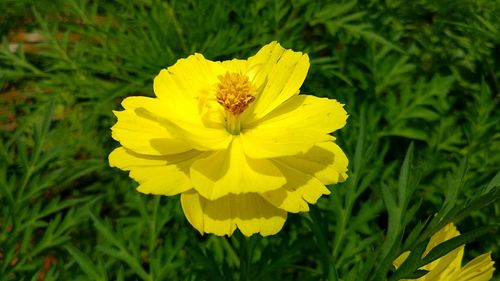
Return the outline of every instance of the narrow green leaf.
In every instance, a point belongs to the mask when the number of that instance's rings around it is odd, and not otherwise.
[[[397,46],[393,43],[389,42],[388,40],[376,33],[372,31],[367,31],[363,30],[359,32],[361,34],[360,35],[369,40],[371,40],[386,46],[403,54],[407,54],[406,53],[404,50]]]
[[[425,270],[421,270],[419,269],[412,273],[408,274],[404,276],[403,277],[407,279],[420,279],[418,278],[422,277],[428,273],[430,271]]]
[[[428,243],[428,239],[418,244],[415,248],[411,250],[410,254],[403,263],[394,273],[390,280],[398,280],[404,278],[408,278],[408,276],[416,271],[419,267],[419,263],[425,250]]]
[[[491,190],[497,187],[500,187],[500,173],[499,171],[489,183],[486,188],[485,193],[491,192]]]
[[[79,265],[83,271],[87,274],[87,276],[93,280],[107,280],[99,273],[99,269],[95,266],[87,255],[75,247],[70,244],[68,244],[63,247],[71,254],[71,255]]]
[[[456,204],[458,197],[463,187],[464,183],[464,179],[467,171],[468,159],[466,156],[461,162],[459,167],[453,177],[449,182],[447,188],[445,197],[445,201],[443,204],[443,209],[444,209],[443,213],[449,212]]]
[[[387,209],[389,213],[390,214],[399,210],[399,208],[393,195],[391,192],[389,187],[384,185],[383,185],[381,189],[383,199]]]
[[[410,170],[410,166],[412,162],[413,156],[414,146],[413,141],[408,148],[404,159],[401,167],[398,181],[398,185],[399,207],[405,209],[408,201],[410,196],[412,195],[408,193],[409,186]]]
[[[452,220],[460,221],[461,220],[472,212],[486,207],[500,200],[500,187],[495,187],[490,191],[474,199],[468,204],[463,208],[456,212],[450,212],[450,215],[445,218],[449,223]]]
[[[120,241],[116,238],[106,225],[99,219],[89,210],[88,213],[94,224],[94,225],[98,231],[105,239],[106,240],[113,245],[121,245]]]
[[[397,136],[420,141],[429,142],[430,136],[429,138],[429,134],[426,130],[409,127],[403,127],[399,128],[394,128],[389,130],[383,131],[378,135],[381,136]]]

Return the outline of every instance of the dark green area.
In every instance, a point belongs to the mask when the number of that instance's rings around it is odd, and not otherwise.
[[[381,280],[423,275],[417,267],[466,242],[465,261],[490,250],[494,260],[500,260],[500,200],[500,0],[419,0],[315,1],[309,0],[239,1],[124,1],[56,1],[0,0],[0,163],[0,280],[87,280]],[[311,67],[301,92],[334,98],[345,104],[350,116],[346,127],[335,134],[350,160],[349,181],[331,187],[332,195],[323,198],[306,214],[290,214],[283,230],[277,236],[245,238],[239,233],[230,238],[200,235],[185,221],[177,197],[156,197],[139,194],[125,172],[107,166],[107,154],[119,144],[111,139],[110,128],[116,120],[111,110],[119,110],[122,98],[134,95],[153,96],[152,79],[162,69],[197,51],[212,60],[246,58],[274,39],[286,47],[310,54]],[[465,234],[422,260],[417,254],[396,273],[390,264],[404,250],[420,251],[432,233],[451,220]],[[12,52],[8,44],[20,32],[39,32],[45,39],[35,44],[25,43]]]

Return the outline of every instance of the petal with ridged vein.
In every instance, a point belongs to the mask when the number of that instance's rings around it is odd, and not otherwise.
[[[158,156],[142,155],[121,147],[114,150],[109,156],[109,160],[110,166],[119,168],[125,170],[130,170],[130,177],[134,179],[140,184],[136,190],[146,194],[169,195],[167,196],[178,194],[188,190],[192,188],[191,181],[189,177],[189,168],[193,162],[202,157],[206,156],[206,153],[193,150],[187,152],[174,155]]]
[[[190,172],[194,188],[204,197],[210,200],[214,200],[229,194],[237,194],[253,192],[259,193],[279,188],[285,183],[285,179],[280,171],[270,160],[264,159],[254,159],[247,157],[242,148],[240,138],[235,137],[229,149],[216,152],[209,157],[196,161],[192,166]]]
[[[333,142],[324,142],[315,145],[305,153],[292,156],[277,158],[280,162],[301,171],[314,176],[324,184],[334,184],[345,181],[348,178],[347,173],[348,159],[345,154],[337,144]]]
[[[342,105],[335,100],[305,95],[300,95],[292,98],[269,114],[264,118],[258,121],[242,125],[244,129],[241,134],[242,141],[246,154],[253,158],[268,158],[295,155],[300,153],[304,153],[317,143],[327,141],[333,138],[327,134],[345,126],[347,114]]]
[[[167,101],[171,101],[180,97],[187,97],[195,100],[201,95],[209,91],[213,91],[215,86],[219,81],[218,76],[224,74],[226,70],[221,63],[208,60],[200,54],[195,54],[183,59],[179,59],[175,64],[161,71],[159,75],[155,79],[155,84],[154,88],[156,96]]]
[[[159,155],[176,154],[190,150],[192,147],[189,143],[175,138],[173,134],[164,126],[161,125],[158,121],[148,118],[137,113],[131,109],[121,111],[114,111],[115,116],[117,116],[118,121],[112,128],[112,137],[122,145],[138,153],[153,155]]]
[[[175,103],[170,103],[157,98],[139,97],[128,97],[122,102],[125,112],[132,112],[145,120],[155,123],[168,132],[170,137],[178,143],[182,143],[190,149],[194,148],[198,150],[218,150],[227,148],[233,136],[227,132],[223,124],[219,124],[218,127],[207,127],[202,121],[199,114],[191,112],[175,105]],[[140,137],[144,130],[134,133],[133,129],[127,137],[131,138],[136,137]],[[158,146],[158,139],[149,140],[152,146]],[[157,155],[162,153],[153,154],[154,151],[150,151],[152,155]],[[116,139],[121,142],[123,139]]]
[[[494,270],[494,263],[492,259],[490,253],[485,253],[475,258],[466,264],[460,271],[457,275],[454,280],[459,281],[471,281],[469,280],[478,281],[487,281],[492,279]]]
[[[299,170],[282,163],[279,159],[274,161],[287,180],[286,184],[280,189],[269,191],[262,194],[263,198],[275,206],[286,211],[295,213],[298,212],[304,212],[309,210],[308,204],[315,204],[321,196],[330,194],[330,191],[316,178]]]
[[[237,227],[246,237],[259,232],[263,236],[276,234],[283,226],[286,219],[286,212],[275,207],[267,202],[257,194],[250,193],[235,195],[228,195],[213,201],[206,199],[193,190],[181,194],[181,200],[182,208],[187,219],[201,234],[206,233],[212,233],[219,236],[232,234]]]

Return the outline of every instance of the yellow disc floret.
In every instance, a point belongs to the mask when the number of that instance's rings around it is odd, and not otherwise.
[[[226,72],[225,75],[218,76],[220,82],[217,86],[217,90],[216,97],[219,104],[221,104],[228,113],[236,116],[242,113],[255,98],[252,93],[253,91],[253,87],[247,76],[243,74]]]

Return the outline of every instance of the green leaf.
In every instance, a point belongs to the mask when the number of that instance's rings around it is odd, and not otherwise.
[[[404,50],[397,46],[393,43],[389,42],[388,40],[376,33],[372,31],[362,30],[360,30],[359,33],[361,36],[369,40],[369,41],[373,41],[381,44],[399,52],[403,54],[407,54]]]
[[[492,191],[492,189],[497,188],[495,187],[500,187],[500,172],[498,172],[495,176],[489,183],[486,188],[486,189],[484,193],[488,193]]]
[[[400,128],[394,128],[387,131],[383,131],[378,135],[383,136],[397,136],[420,141],[428,142],[430,138],[428,133],[426,130],[408,127],[402,127]]]
[[[415,271],[419,268],[419,263],[429,240],[425,240],[420,243],[413,249],[411,251],[409,255],[403,263],[394,273],[390,280],[398,280],[404,278],[408,278],[408,276],[413,275]]]
[[[411,195],[410,178],[410,166],[413,160],[414,143],[411,143],[407,150],[406,154],[401,167],[398,182],[398,196],[399,205],[402,209],[406,209],[407,203],[408,205],[409,198],[412,194]]]
[[[68,244],[63,247],[66,249],[79,265],[83,271],[87,274],[87,276],[93,280],[107,280],[99,271],[99,270],[85,253],[82,252],[71,244]]]
[[[99,233],[99,234],[103,236],[107,242],[106,244],[96,246],[99,250],[108,255],[116,258],[124,262],[129,265],[132,270],[140,277],[144,280],[150,280],[150,276],[148,274],[141,265],[138,260],[139,257],[131,254],[125,246],[123,241],[115,236],[112,229],[106,225],[100,220],[89,210],[88,212],[90,217],[94,223],[94,225]]]
[[[495,187],[490,191],[475,198],[469,203],[465,205],[465,207],[457,211],[453,211],[446,217],[446,221],[452,221],[450,220],[459,221],[465,217],[474,211],[479,210],[488,206],[500,200],[500,187]]]
[[[318,23],[318,21],[323,21],[334,18],[338,17],[348,12],[354,8],[358,2],[355,0],[352,1],[350,1],[343,3],[332,3],[327,6],[322,8],[319,12],[317,12],[314,16],[316,19],[316,21],[312,21],[313,25]]]
[[[417,270],[412,273],[410,273],[404,276],[403,277],[407,279],[418,279],[426,275],[429,271],[425,270],[419,270],[421,269]]]

